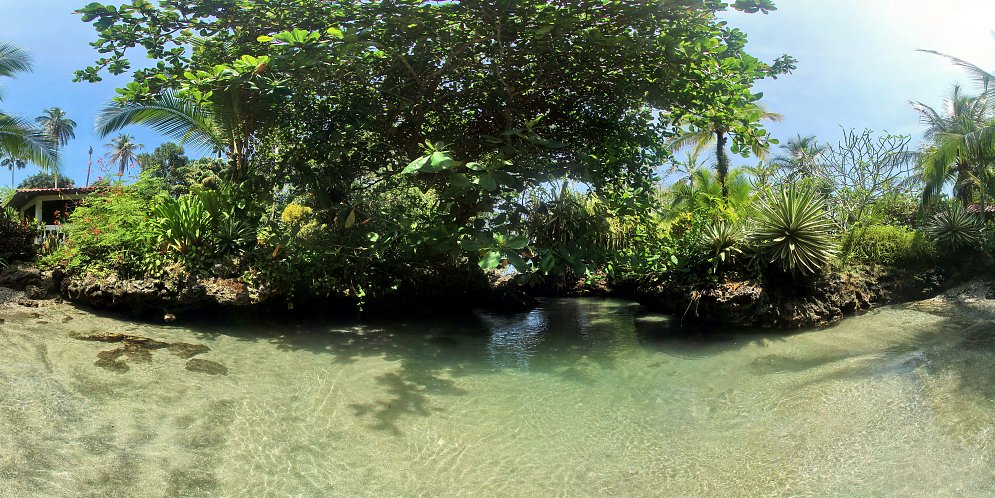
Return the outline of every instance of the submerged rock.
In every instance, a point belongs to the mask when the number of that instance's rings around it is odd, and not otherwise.
[[[182,358],[187,359],[191,358],[194,356],[205,353],[210,351],[210,348],[204,345],[181,343],[171,343],[168,347],[171,353]]]
[[[99,352],[97,355],[97,360],[94,365],[119,373],[123,373],[131,369],[125,362],[118,360],[123,354],[122,348],[118,348],[113,350]]]
[[[161,349],[169,349],[171,353],[185,359],[210,351],[209,346],[185,343],[169,343],[145,337],[126,334],[92,331],[87,333],[74,332],[69,334],[72,338],[79,340],[108,343],[121,343],[120,347],[110,350],[97,353],[98,360],[94,365],[120,373],[127,372],[129,367],[122,357],[126,357],[130,361],[147,363],[151,361],[153,351]]]
[[[225,366],[215,362],[201,359],[192,359],[187,362],[185,369],[188,371],[213,375],[221,375],[228,376],[228,370]]]

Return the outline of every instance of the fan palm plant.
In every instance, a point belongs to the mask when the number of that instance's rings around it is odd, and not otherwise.
[[[53,107],[43,111],[43,114],[35,119],[44,135],[52,144],[55,157],[55,164],[50,169],[55,179],[55,187],[58,188],[59,168],[58,170],[59,154],[59,150],[68,143],[68,141],[75,138],[75,129],[78,123],[68,118],[65,111],[57,107]]]
[[[954,85],[949,96],[945,99],[943,109],[939,111],[920,102],[911,102],[912,107],[919,113],[921,122],[927,126],[923,136],[932,143],[927,147],[921,157],[920,165],[924,182],[923,202],[927,203],[936,198],[945,186],[952,181],[954,185],[954,195],[965,205],[972,201],[981,171],[990,163],[992,143],[986,143],[991,137],[984,130],[991,126],[989,101],[985,95],[974,96],[966,95],[959,85]]]
[[[814,135],[803,136],[799,134],[779,147],[782,152],[771,158],[770,163],[783,171],[785,182],[791,182],[803,177],[809,177],[816,174],[823,156],[828,148],[826,144],[819,143]]]
[[[11,188],[14,188],[14,181],[15,183],[14,175],[15,169],[24,169],[27,164],[27,160],[18,157],[10,152],[6,152],[0,160],[0,167],[7,167],[11,172]]]
[[[107,157],[112,164],[118,165],[118,175],[123,176],[126,169],[136,162],[137,151],[143,149],[143,145],[135,143],[133,136],[126,134],[120,134],[106,145],[110,150]]]
[[[53,166],[55,162],[51,144],[41,132],[22,119],[0,112],[0,152],[35,163],[44,168]],[[19,73],[31,71],[31,60],[27,52],[20,48],[5,42],[0,42],[0,77],[11,77]]]
[[[688,211],[695,211],[718,212],[725,218],[736,218],[739,211],[750,203],[753,190],[749,176],[744,169],[733,169],[728,175],[726,181],[726,196],[723,197],[722,188],[716,172],[702,167],[695,167],[687,172],[688,177],[679,181],[673,186],[673,196],[672,207]]]

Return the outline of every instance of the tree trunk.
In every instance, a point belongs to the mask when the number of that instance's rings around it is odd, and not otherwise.
[[[986,178],[986,173],[983,168],[979,173],[978,177],[980,182],[979,188],[980,192],[980,210],[982,225],[986,223],[987,219],[986,196],[986,189],[987,185]]]
[[[716,167],[719,181],[724,199],[728,197],[728,190],[726,180],[729,170],[729,159],[726,153],[726,144],[728,140],[724,130],[718,130],[716,133],[716,153],[717,163]]]

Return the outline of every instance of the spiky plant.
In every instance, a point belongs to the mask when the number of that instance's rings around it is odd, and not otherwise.
[[[968,213],[958,204],[953,204],[943,211],[934,216],[930,223],[926,228],[926,233],[939,244],[950,249],[958,249],[976,244],[980,239],[981,229],[976,217]]]
[[[767,263],[779,265],[783,270],[794,275],[801,274],[806,275],[818,272],[836,253],[831,235],[833,224],[824,211],[824,201],[814,190],[799,188],[793,184],[771,194],[758,208],[756,229],[752,235],[752,239]]]
[[[713,271],[717,270],[718,266],[730,260],[737,254],[741,254],[742,250],[738,247],[744,239],[744,233],[740,226],[724,221],[719,222],[708,226],[703,230],[699,245],[713,264]]]

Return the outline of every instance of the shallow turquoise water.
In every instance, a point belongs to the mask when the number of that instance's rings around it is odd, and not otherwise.
[[[91,315],[67,306],[0,309],[0,414],[0,496],[288,496],[481,496],[976,495],[995,495],[995,324],[987,319],[917,306],[885,308],[830,329],[792,334],[723,333],[686,327],[624,301],[547,300],[539,310],[514,316],[480,315],[460,321],[319,325],[234,324],[187,327],[152,326]],[[116,368],[97,366],[98,354],[121,346],[71,338],[96,331],[130,334],[167,342],[206,345],[211,350],[195,357],[225,366],[227,376],[185,370],[186,361],[167,348],[121,356]]]

